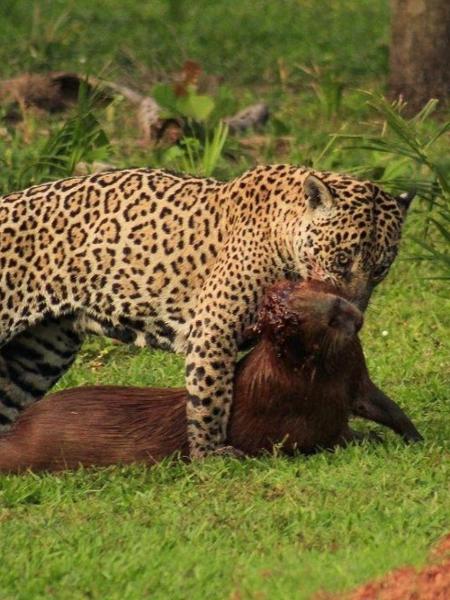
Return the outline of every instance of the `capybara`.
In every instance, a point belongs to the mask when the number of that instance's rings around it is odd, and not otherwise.
[[[411,441],[422,439],[413,424],[397,405],[380,391],[370,380],[357,333],[362,324],[362,312],[323,283],[296,283],[284,281],[272,287],[266,294],[258,315],[258,321],[251,333],[258,336],[258,343],[239,363],[235,379],[233,408],[230,417],[227,441],[247,455],[254,456],[277,447],[290,455],[296,450],[308,453],[320,447],[329,448],[359,437],[348,426],[350,415],[359,415],[384,424]],[[167,389],[103,386],[76,388],[53,394],[27,409],[19,418],[11,430],[0,439],[0,471],[9,472],[70,469],[79,466],[99,466],[137,462],[153,463],[177,452],[184,457],[189,456],[185,411],[186,391],[180,388]]]

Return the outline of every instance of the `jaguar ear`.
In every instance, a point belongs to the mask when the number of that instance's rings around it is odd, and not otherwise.
[[[334,204],[334,199],[331,191],[325,183],[313,175],[308,175],[305,180],[303,185],[305,194],[309,207],[314,210],[320,207],[327,209],[331,208]]]
[[[410,205],[416,194],[416,189],[412,189],[407,192],[402,193],[396,197],[397,200],[402,207],[406,210],[408,209]]]

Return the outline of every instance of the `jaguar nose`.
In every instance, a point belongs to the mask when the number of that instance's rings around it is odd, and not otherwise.
[[[356,303],[355,303],[359,310],[363,312],[366,310],[369,303],[369,295],[367,294],[357,299]]]

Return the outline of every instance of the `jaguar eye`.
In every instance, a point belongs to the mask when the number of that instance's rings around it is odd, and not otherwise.
[[[341,269],[349,266],[351,262],[351,256],[345,252],[338,252],[335,257],[335,266]]]

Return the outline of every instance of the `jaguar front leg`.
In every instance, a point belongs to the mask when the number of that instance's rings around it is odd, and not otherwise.
[[[188,432],[191,458],[199,458],[212,454],[220,455],[227,454],[242,456],[241,452],[226,446],[227,428],[232,401],[235,369],[239,347],[245,340],[245,332],[255,319],[259,303],[266,287],[282,275],[272,259],[275,251],[261,254],[260,245],[248,241],[247,224],[236,229],[223,248],[202,288],[188,334],[186,352],[186,385],[188,396],[187,410]],[[262,238],[263,232],[258,234],[258,239]]]
[[[211,315],[207,316],[203,314],[192,325],[189,337],[186,359],[186,385],[188,393],[187,414],[188,434],[191,458],[199,458],[212,454],[222,455],[226,454],[238,456],[243,454],[225,444],[229,415],[232,400],[234,373],[237,356],[237,348],[235,337],[229,324],[224,321],[213,323]]]
[[[203,288],[200,301],[196,308],[195,316],[191,323],[187,341],[186,356],[186,386],[188,394],[187,413],[187,423],[191,458],[199,458],[212,454],[241,456],[242,454],[234,449],[226,446],[227,427],[232,400],[235,368],[239,345],[243,340],[243,332],[250,323],[268,279],[261,274],[257,281],[251,277],[251,269],[242,263],[237,271],[235,266],[219,260]],[[243,250],[240,255],[246,255]]]

